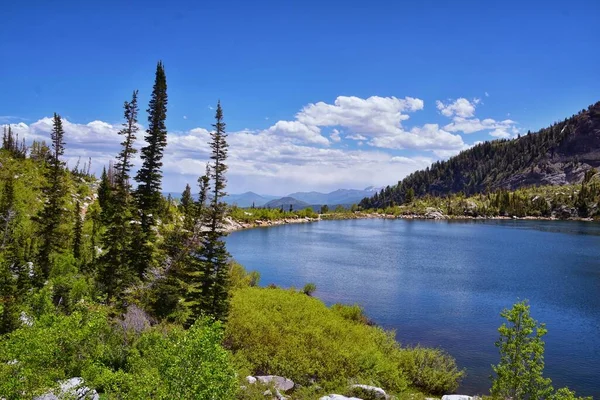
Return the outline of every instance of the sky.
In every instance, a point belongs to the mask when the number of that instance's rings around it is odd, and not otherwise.
[[[71,167],[79,157],[93,159],[93,169],[98,171],[118,154],[120,139],[117,133],[123,120],[123,103],[138,88],[141,127],[147,127],[147,110],[157,61],[164,61],[168,87],[168,144],[165,152],[163,191],[179,192],[203,173],[209,150],[207,143],[217,101],[222,103],[228,133],[229,151],[228,191],[282,195],[297,191],[321,191],[393,184],[411,172],[447,158],[481,141],[507,138],[538,129],[569,116],[600,99],[599,0],[546,1],[352,1],[69,1],[23,1],[4,2],[0,27],[0,124],[10,124],[26,141],[48,138],[54,111],[64,119],[67,146],[65,156]],[[137,146],[143,146],[143,132],[139,132]]]

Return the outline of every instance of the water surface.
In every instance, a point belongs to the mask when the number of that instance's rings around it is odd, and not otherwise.
[[[547,324],[546,349],[546,373],[557,387],[567,385],[582,395],[600,396],[600,225],[594,223],[554,221],[488,221],[458,222],[367,219],[363,220],[325,221],[309,224],[295,224],[236,232],[227,237],[227,246],[232,256],[248,269],[259,270],[262,284],[301,287],[309,281],[318,285],[315,295],[329,304],[337,302],[361,304],[370,318],[383,327],[396,330],[397,340],[405,344],[441,347],[453,355],[468,374],[459,390],[471,394],[488,392],[490,365],[498,362],[498,352],[493,343],[498,339],[497,327],[501,324],[500,311],[521,299],[529,299],[534,318]]]

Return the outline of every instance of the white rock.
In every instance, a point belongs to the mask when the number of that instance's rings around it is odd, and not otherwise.
[[[293,388],[295,383],[291,380],[280,376],[268,375],[266,376],[256,376],[255,378],[260,382],[264,384],[273,384],[276,389],[284,392]]]
[[[371,392],[378,398],[387,399],[388,397],[385,391],[381,388],[373,386],[361,384],[355,384],[350,386],[352,387],[350,388],[359,388],[363,390]]]
[[[473,400],[473,397],[464,395],[460,395],[454,394],[456,395],[444,395],[442,398],[442,400]]]
[[[58,396],[51,392],[42,395],[33,399],[36,400],[57,400],[65,398],[70,398],[78,400],[99,400],[99,396],[97,392],[87,387],[83,386],[83,379],[79,377],[75,377],[62,382],[60,385],[60,391]]]
[[[336,394],[329,394],[331,395],[321,397],[319,400],[363,400],[358,398],[352,397],[347,397],[342,395]]]
[[[248,376],[245,378],[246,380],[249,384],[253,384],[256,383],[257,379],[255,377],[251,376]]]

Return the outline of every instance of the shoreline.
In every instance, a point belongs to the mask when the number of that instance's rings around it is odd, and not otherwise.
[[[290,218],[286,218],[275,220],[262,220],[258,219],[251,222],[235,220],[230,217],[226,217],[225,222],[225,230],[227,233],[243,230],[259,228],[265,228],[289,224],[308,223],[331,220],[379,219],[429,220],[446,221],[461,221],[478,220],[482,221],[495,220],[514,221],[521,220],[544,221],[568,221],[591,222],[598,222],[591,217],[585,218],[572,217],[564,219],[553,217],[540,217],[532,216],[518,217],[514,216],[510,217],[506,216],[470,216],[466,215],[456,216],[449,216],[436,211],[423,214],[407,214],[395,215],[371,213],[362,213],[358,212],[354,214],[341,213],[321,214],[314,218],[306,217]]]

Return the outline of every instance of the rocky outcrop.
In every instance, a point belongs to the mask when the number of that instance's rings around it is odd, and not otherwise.
[[[62,399],[87,400],[99,400],[99,396],[97,392],[83,385],[84,381],[81,377],[75,377],[62,382],[61,381],[59,394],[57,395],[52,391],[37,397],[33,400],[58,400]]]
[[[324,396],[318,399],[321,400],[362,400],[362,399],[354,397],[349,397],[337,394],[329,394],[331,395]]]
[[[478,399],[477,397],[473,397],[465,395],[462,395],[455,394],[451,395],[444,395],[442,398],[442,400],[473,400]]]

